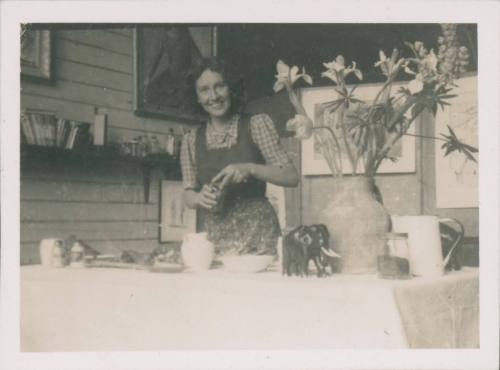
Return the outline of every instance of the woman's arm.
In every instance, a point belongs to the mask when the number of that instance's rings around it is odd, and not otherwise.
[[[299,181],[298,173],[293,165],[285,166],[279,166],[263,164],[247,163],[235,163],[227,166],[216,175],[211,181],[215,183],[220,183],[219,187],[223,188],[228,183],[238,183],[245,182],[250,177],[254,177],[262,181],[269,182],[276,185],[288,187],[293,187],[297,185]]]
[[[250,171],[250,175],[260,180],[272,183],[273,184],[286,187],[294,187],[298,185],[299,181],[299,176],[297,171],[292,164],[276,166],[277,165],[264,165],[249,163]]]

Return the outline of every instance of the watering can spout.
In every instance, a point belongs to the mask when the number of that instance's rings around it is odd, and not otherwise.
[[[447,235],[443,235],[441,232],[442,237],[447,237],[452,239],[449,250],[444,258],[443,265],[446,270],[451,261],[452,256],[457,250],[461,244],[465,232],[463,224],[457,220],[453,218],[443,218],[439,220],[440,224],[445,224],[450,223],[454,224],[458,227],[458,231],[454,238]]]

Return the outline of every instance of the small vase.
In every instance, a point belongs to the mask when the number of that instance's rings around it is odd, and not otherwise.
[[[341,255],[341,272],[353,274],[373,274],[377,272],[377,252],[385,243],[384,237],[390,229],[390,216],[380,201],[380,194],[372,177],[358,176],[360,177],[349,177],[335,178],[330,201],[322,213],[322,222],[326,224],[330,233],[330,246]]]

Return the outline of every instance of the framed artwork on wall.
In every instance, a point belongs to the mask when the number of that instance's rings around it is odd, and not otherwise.
[[[459,152],[453,152],[445,157],[441,141],[435,141],[436,204],[436,208],[472,208],[479,207],[479,172],[478,163],[471,160]],[[443,110],[438,109],[436,116],[435,129],[435,137],[448,133],[448,126],[467,144],[478,148],[478,111],[477,88],[477,75],[472,75],[455,80],[456,87],[451,93],[458,95],[449,101],[451,105],[445,106]]]
[[[216,46],[215,27],[211,26],[194,26],[175,24],[148,24],[146,25],[138,25],[134,30],[134,79],[135,83],[134,94],[134,110],[137,115],[191,122],[199,121],[201,117],[196,116],[184,108],[184,74],[201,58],[215,55]]]
[[[314,88],[302,89],[300,92],[302,103],[309,117],[313,118],[314,126],[326,125],[330,125],[334,131],[341,129],[335,124],[337,118],[335,114],[328,113],[325,108],[325,103],[338,99],[338,93],[331,87]],[[416,145],[414,136],[404,136],[397,145],[388,154],[397,159],[395,161],[385,160],[380,166],[377,173],[411,173],[416,171],[415,156]],[[313,135],[310,139],[302,141],[302,175],[319,175],[332,174],[325,160],[320,152],[319,144]],[[382,84],[381,83],[369,84],[359,85],[356,90],[355,97],[366,102],[374,99]],[[342,157],[342,173],[349,174],[353,171],[345,153]],[[407,133],[415,134],[415,122]],[[400,86],[399,82],[393,85],[393,91],[397,91]],[[361,162],[357,173],[364,173]]]
[[[159,236],[160,242],[173,242],[182,241],[185,234],[196,232],[196,211],[185,206],[183,196],[183,186],[181,181],[162,180],[160,190],[160,231]]]
[[[29,25],[23,25],[21,33],[21,55],[20,59],[21,67],[21,75],[24,79],[28,79],[33,81],[44,82],[48,83],[52,82],[52,35],[50,30],[35,30],[30,28]]]

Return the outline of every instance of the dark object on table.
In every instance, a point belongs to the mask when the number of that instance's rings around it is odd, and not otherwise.
[[[444,261],[444,266],[447,271],[454,270],[460,270],[462,266],[462,262],[460,258],[460,251],[462,247],[464,236],[464,227],[457,219],[441,219],[439,224],[440,230],[442,250]],[[453,223],[458,228],[454,228],[448,224]]]
[[[83,252],[83,256],[87,259],[95,259],[96,257],[97,256],[101,254],[100,252],[93,248],[85,242],[81,240],[77,239],[78,238],[74,235],[70,235],[67,239],[64,240],[64,243],[63,247],[65,251],[65,255],[66,255],[68,259],[67,263],[69,263],[69,257],[71,254],[71,249],[76,242],[78,242],[82,245],[84,250]]]
[[[146,260],[146,264],[153,264],[156,262],[178,264],[182,264],[182,258],[180,249],[180,245],[160,245],[154,249],[151,253],[149,253]]]
[[[339,256],[329,246],[329,233],[327,227],[321,223],[309,226],[303,225],[296,228],[289,232],[283,239],[283,250],[282,273],[288,275],[308,276],[308,269],[309,261],[312,259],[316,267],[318,278],[327,274],[325,266],[330,265],[332,272],[336,271],[336,266],[335,261]]]

